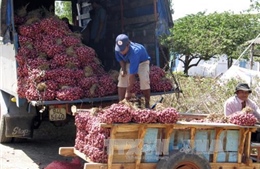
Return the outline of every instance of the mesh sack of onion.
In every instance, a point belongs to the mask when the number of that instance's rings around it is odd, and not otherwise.
[[[18,28],[19,40],[19,48],[16,57],[18,65],[18,96],[30,100],[75,100],[87,97],[95,97],[108,95],[116,93],[116,84],[113,79],[109,74],[105,72],[94,50],[81,42],[81,37],[79,34],[71,32],[66,23],[46,10],[41,8],[28,12],[24,9],[20,12],[16,12],[15,23]],[[96,90],[91,89],[92,85],[88,87],[88,85],[92,79],[91,78],[85,79],[83,78],[102,76],[94,85],[98,86],[102,86],[102,84],[107,83],[107,86],[97,88]],[[50,79],[52,83],[47,83]],[[41,85],[41,90],[37,87]],[[114,89],[109,91],[108,88]]]
[[[233,124],[244,126],[254,126],[256,124],[257,120],[255,116],[253,114],[253,110],[249,107],[245,107],[244,109],[239,112],[236,112],[230,115],[229,118],[229,122]]]
[[[74,147],[81,152],[85,154],[94,162],[107,162],[106,142],[105,142],[109,137],[110,130],[108,129],[103,128],[100,126],[101,120],[101,118],[100,118],[103,113],[103,109],[96,108],[92,108],[92,109],[84,111],[78,112],[75,117],[75,125],[77,126],[77,130],[75,142],[75,146]]]
[[[75,117],[75,124],[77,127],[77,132],[75,142],[75,148],[81,152],[85,154],[94,162],[107,162],[107,152],[110,134],[110,129],[102,128],[100,123],[105,123],[109,124],[116,123],[127,123],[131,122],[140,123],[154,123],[158,122],[163,123],[175,123],[178,119],[178,112],[173,108],[169,108],[157,107],[157,110],[144,109],[140,109],[130,102],[125,100],[118,103],[112,104],[111,106],[103,108],[94,108],[82,111],[77,113]]]
[[[82,166],[80,159],[78,157],[74,157],[76,158],[73,158],[71,162],[65,161],[54,161],[49,164],[44,168],[46,169],[81,169],[83,168],[83,164]]]

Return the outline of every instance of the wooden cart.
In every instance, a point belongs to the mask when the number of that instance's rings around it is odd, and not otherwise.
[[[111,128],[108,155],[108,163],[95,163],[89,160],[87,156],[72,147],[60,147],[59,154],[65,156],[78,156],[85,160],[84,169],[151,169],[188,168],[202,169],[207,168],[207,163],[213,169],[260,169],[260,163],[254,162],[251,158],[251,133],[256,131],[258,126],[241,126],[230,124],[182,122],[181,121],[174,124],[138,124],[134,123],[118,124],[101,124],[103,128]],[[178,167],[169,166],[175,162],[168,162],[172,160],[176,162]],[[181,158],[176,157],[176,154],[181,155]],[[205,163],[202,168],[200,163]],[[189,155],[189,157],[185,158],[185,154]]]

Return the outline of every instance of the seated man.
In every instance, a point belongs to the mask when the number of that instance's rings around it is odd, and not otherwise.
[[[250,107],[253,111],[253,112],[259,123],[260,121],[260,110],[256,103],[252,100],[248,98],[252,91],[247,83],[239,83],[236,87],[235,91],[235,95],[227,99],[224,104],[224,112],[225,116],[228,116],[236,112],[240,111],[247,106],[248,107]],[[259,140],[256,141],[260,141],[260,132],[257,132],[256,135],[259,135],[259,136],[253,136],[252,135],[252,139],[254,139],[253,137],[258,137],[259,139]]]

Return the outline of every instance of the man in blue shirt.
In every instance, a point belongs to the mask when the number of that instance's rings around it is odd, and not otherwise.
[[[130,41],[127,35],[123,34],[119,34],[116,39],[115,52],[115,56],[121,67],[118,79],[118,89],[119,101],[123,100],[124,98],[129,99],[131,96],[131,91],[133,87],[135,80],[135,75],[138,74],[140,81],[140,88],[145,98],[145,107],[148,108],[150,107],[150,86],[149,71],[150,57],[147,52],[144,46],[140,44],[136,43]]]

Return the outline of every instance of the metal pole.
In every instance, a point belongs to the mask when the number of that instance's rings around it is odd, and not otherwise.
[[[259,33],[257,36],[247,47],[240,55],[236,61],[233,65],[236,65],[238,61],[250,47],[254,44],[258,37],[259,39],[260,35]]]
[[[253,62],[254,48],[254,42],[251,47],[250,56],[250,70],[253,70]],[[252,86],[252,85],[253,81],[252,83],[253,78],[251,74],[250,81],[250,86]]]
[[[253,67],[253,63],[254,49],[254,44],[252,44],[250,54],[250,68],[252,71]]]

